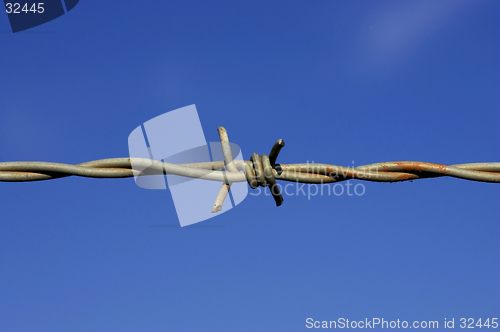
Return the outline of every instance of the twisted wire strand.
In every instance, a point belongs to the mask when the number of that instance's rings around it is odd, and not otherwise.
[[[223,152],[224,160],[219,161],[184,164],[174,164],[143,158],[115,158],[96,160],[73,165],[69,164],[46,162],[0,162],[0,182],[19,182],[47,180],[72,176],[99,178],[122,178],[163,174],[170,174],[193,178],[222,182],[222,186],[216,198],[212,212],[219,212],[233,182],[248,182],[250,188],[269,187],[277,206],[284,202],[276,180],[280,180],[313,184],[331,183],[354,179],[377,182],[395,182],[447,176],[474,181],[500,183],[500,162],[475,163],[448,165],[414,161],[383,162],[354,167],[346,167],[328,164],[312,163],[282,164],[276,163],[278,155],[285,144],[281,139],[274,144],[269,155],[253,153],[249,161],[233,159],[227,132],[222,126],[218,130]]]
[[[174,164],[143,158],[112,158],[87,162],[74,165],[48,162],[6,162],[0,163],[0,181],[7,182],[20,182],[46,180],[70,176],[74,175],[78,176],[96,178],[122,178],[147,175],[167,174],[171,174],[193,178],[200,178],[213,181],[225,182],[226,179],[232,182],[242,182],[246,181],[245,175],[241,173],[230,174],[216,169],[223,169],[224,165],[223,162],[213,162],[186,164]],[[134,161],[134,166],[146,165],[140,168],[145,168],[143,172],[132,169],[131,161]]]
[[[0,162],[0,182],[21,182],[47,180],[71,176],[79,176],[93,178],[125,178],[135,176],[131,164],[131,159],[152,163],[149,168],[137,175],[142,176],[156,174],[153,170],[193,178],[201,178],[213,181],[225,182],[227,177],[230,182],[242,182],[247,181],[247,174],[250,186],[255,189],[261,184],[265,184],[261,177],[258,181],[253,157],[250,161],[233,160],[239,171],[245,170],[245,175],[241,172],[233,174],[224,171],[224,161],[184,164],[174,164],[142,158],[111,158],[91,161],[74,165],[68,164],[45,162]],[[278,180],[315,184],[338,182],[351,179],[356,179],[377,182],[394,182],[448,176],[474,181],[500,183],[500,162],[445,165],[412,161],[400,161],[370,164],[353,168],[327,164],[306,163],[292,164],[276,164],[272,171],[272,175]],[[262,162],[257,161],[258,170]],[[279,166],[280,172],[276,171]]]

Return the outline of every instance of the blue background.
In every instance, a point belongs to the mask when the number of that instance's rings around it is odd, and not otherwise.
[[[277,161],[284,163],[313,161],[349,166],[385,161],[412,160],[446,164],[499,161],[500,3],[495,1],[336,2],[244,1],[81,1],[73,11],[37,28],[12,34],[6,13],[0,17],[0,161],[45,161],[76,163],[97,159],[128,156],[127,137],[134,128],[153,117],[195,103],[208,141],[217,141],[217,126],[226,126],[231,140],[240,146],[247,160],[252,152],[267,153],[279,137],[287,142]],[[388,320],[439,320],[454,318],[457,330],[460,318],[500,318],[500,185],[449,178],[430,179],[394,184],[363,182],[367,192],[362,196],[285,196],[284,204],[277,209],[271,196],[249,196],[237,207],[217,217],[190,227],[180,228],[169,192],[137,188],[132,179],[91,179],[76,177],[29,183],[0,183],[0,331],[306,331],[306,318],[318,320],[381,318]]]

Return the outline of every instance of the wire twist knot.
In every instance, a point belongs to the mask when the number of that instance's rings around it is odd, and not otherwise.
[[[257,153],[253,153],[250,159],[253,167],[251,167],[246,163],[244,164],[247,181],[249,185],[253,190],[259,187],[269,187],[277,206],[280,206],[283,202],[283,198],[277,185],[273,170],[280,174],[282,170],[280,165],[275,162],[280,151],[285,145],[284,140],[279,139],[273,146],[269,155],[264,154],[260,155]]]

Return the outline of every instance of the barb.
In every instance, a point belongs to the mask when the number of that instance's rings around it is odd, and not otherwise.
[[[233,158],[229,140],[227,132],[225,128],[219,127],[218,129],[225,165],[230,172],[239,172],[233,162]],[[231,183],[226,180],[222,185],[217,196],[214,204],[212,209],[212,213],[218,212],[222,210],[223,203],[229,192],[231,185]]]
[[[276,160],[280,151],[285,145],[281,139],[276,142],[268,155],[253,153],[249,161],[233,159],[227,132],[222,126],[218,130],[225,161],[183,164],[174,164],[142,158],[114,158],[91,161],[74,165],[48,162],[0,162],[0,182],[19,182],[47,180],[71,176],[78,176],[96,178],[120,178],[133,177],[135,172],[141,176],[162,173],[222,182],[222,186],[216,198],[212,212],[220,211],[223,203],[231,187],[231,183],[247,181],[252,189],[269,186],[277,207],[283,203],[283,198],[279,190],[276,180],[315,184],[332,183],[352,179],[379,182],[396,182],[446,176],[481,182],[500,183],[500,162],[476,163],[449,165],[412,161],[387,162],[377,163],[356,167],[346,167],[327,164],[311,163],[289,164],[277,164]],[[132,164],[144,170],[140,172],[132,168]]]

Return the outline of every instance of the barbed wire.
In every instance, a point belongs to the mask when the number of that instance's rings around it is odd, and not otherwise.
[[[116,158],[96,160],[73,165],[69,164],[46,162],[0,162],[0,182],[21,182],[47,180],[72,176],[99,178],[122,178],[163,174],[180,176],[222,182],[222,186],[216,198],[212,212],[220,211],[232,183],[247,181],[251,188],[269,187],[277,206],[282,204],[283,200],[276,180],[315,184],[333,183],[351,179],[379,182],[396,182],[446,176],[481,182],[500,183],[500,162],[474,163],[447,165],[414,161],[383,162],[354,167],[347,167],[327,164],[313,163],[281,164],[276,163],[279,152],[286,144],[280,139],[273,146],[269,155],[254,153],[249,160],[234,160],[232,154],[226,129],[218,127],[224,160],[219,161],[183,164],[175,164],[144,158]]]

